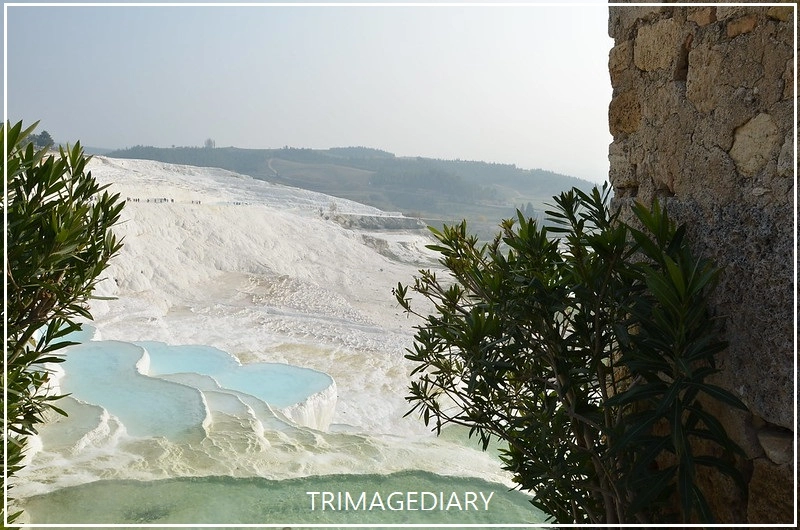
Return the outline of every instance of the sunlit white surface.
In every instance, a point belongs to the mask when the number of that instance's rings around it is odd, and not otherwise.
[[[424,247],[431,242],[424,231],[365,231],[345,228],[319,215],[335,203],[337,211],[358,215],[393,215],[341,199],[269,184],[221,170],[97,157],[89,164],[93,175],[129,200],[117,231],[126,245],[107,270],[96,294],[117,298],[92,302],[96,340],[125,342],[151,352],[148,365],[139,368],[169,383],[202,392],[206,409],[205,431],[198,436],[150,435],[86,397],[59,402],[71,415],[44,425],[13,492],[19,498],[101,479],[152,479],[200,476],[258,477],[273,480],[333,474],[381,474],[409,470],[480,478],[507,485],[512,484],[494,456],[465,445],[462,436],[435,437],[415,416],[404,417],[409,407],[405,399],[412,364],[403,355],[411,345],[415,321],[402,313],[390,292],[397,282],[409,283],[417,269],[435,264],[435,256]],[[329,375],[336,385],[312,393],[304,405],[277,403],[246,381],[260,369],[256,363],[278,363]],[[179,347],[175,358],[160,357],[158,342]],[[244,376],[226,370],[241,362]],[[215,347],[220,355],[194,355]],[[286,387],[278,394],[289,396],[293,390]],[[197,361],[195,370],[182,370]]]

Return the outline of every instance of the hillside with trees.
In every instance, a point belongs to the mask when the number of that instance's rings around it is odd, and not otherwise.
[[[577,178],[540,169],[521,169],[514,165],[460,160],[448,160],[418,157],[398,157],[387,151],[364,147],[338,147],[325,150],[287,147],[276,149],[242,149],[233,147],[217,148],[213,140],[208,138],[203,147],[183,147],[163,148],[148,146],[137,146],[108,153],[109,157],[147,159],[170,163],[222,168],[272,182],[303,188],[353,200],[389,211],[397,211],[423,219],[436,226],[466,219],[479,234],[495,233],[500,220],[514,216],[515,209],[519,208],[528,215],[537,216],[554,195],[572,187],[588,190],[593,184]]]

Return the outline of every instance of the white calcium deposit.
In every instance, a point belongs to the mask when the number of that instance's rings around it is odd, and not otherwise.
[[[115,299],[92,301],[96,339],[125,342],[158,341],[171,345],[206,345],[227,352],[243,364],[282,363],[329,374],[334,384],[285,408],[266,406],[246,392],[220,392],[215,381],[201,373],[164,376],[168,380],[199,389],[209,412],[201,437],[178,439],[134,435],[121,420],[94,403],[67,398],[61,402],[70,414],[44,425],[13,491],[17,498],[105,478],[157,479],[170,477],[216,475],[278,479],[339,473],[385,473],[417,469],[445,475],[473,476],[510,484],[497,459],[452,435],[437,438],[415,416],[405,416],[409,406],[405,399],[412,365],[404,356],[419,322],[406,316],[395,302],[391,289],[399,282],[410,283],[418,269],[436,266],[436,256],[424,246],[432,241],[424,230],[376,229],[376,219],[400,216],[342,199],[268,183],[222,170],[97,157],[88,165],[94,176],[127,202],[115,231],[125,245],[106,270],[95,294]],[[370,216],[369,229],[326,219],[333,210],[339,215]],[[407,226],[403,223],[387,223],[387,227]],[[148,369],[142,357],[140,371]]]

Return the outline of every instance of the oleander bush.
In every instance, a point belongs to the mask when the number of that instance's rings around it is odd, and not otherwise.
[[[708,298],[721,272],[710,261],[693,255],[682,227],[676,227],[659,204],[633,206],[638,226],[623,223],[609,205],[610,190],[605,187],[587,193],[574,188],[555,197],[546,227],[518,212],[516,220],[506,220],[493,243],[482,243],[467,231],[466,223],[431,230],[439,243],[429,247],[439,253],[444,271],[421,270],[411,286],[398,285],[394,293],[402,308],[422,319],[406,357],[415,362],[408,399],[416,413],[438,433],[447,424],[463,425],[487,448],[494,438],[503,442],[502,461],[520,488],[534,494],[531,502],[557,522],[590,524],[714,522],[713,515],[694,477],[699,467],[712,467],[733,478],[742,489],[746,487],[732,461],[741,452],[718,421],[703,405],[701,398],[721,401],[732,407],[745,408],[738,398],[707,380],[717,370],[714,357],[727,347],[720,337],[721,320],[710,312]],[[434,314],[420,314],[411,306],[420,295],[433,304]],[[700,445],[717,449],[710,454],[697,449]]]
[[[70,344],[65,337],[80,328],[77,318],[91,319],[87,303],[108,262],[123,246],[111,231],[124,205],[117,194],[111,195],[85,170],[90,157],[85,156],[80,144],[59,148],[58,153],[48,151],[48,147],[37,149],[32,132],[37,124],[25,129],[20,122],[12,126],[8,123],[0,127],[0,141],[7,145],[6,162],[3,174],[7,195],[2,207],[7,217],[5,334],[7,346],[3,362],[5,376],[3,443],[7,447],[4,478],[11,479],[22,467],[28,437],[34,434],[49,412],[65,414],[54,404],[60,397],[49,392],[48,384],[50,375],[45,364],[62,362],[58,350]],[[11,522],[20,514],[4,514],[4,521]]]

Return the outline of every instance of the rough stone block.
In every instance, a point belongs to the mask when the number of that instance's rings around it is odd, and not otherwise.
[[[634,63],[640,69],[646,71],[652,71],[660,69],[669,68],[677,58],[680,41],[680,25],[672,18],[659,21],[651,25],[640,27],[636,37],[634,47]]]
[[[609,106],[609,124],[612,135],[625,134],[629,134],[636,131],[639,127],[641,122],[641,106],[636,91],[631,90],[622,93],[614,97]]]
[[[775,523],[791,524],[794,518],[793,493],[794,489],[792,465],[788,464],[781,466],[775,464],[765,458],[758,458],[753,461],[753,475],[749,484],[748,522],[752,524]]]
[[[612,87],[619,85],[622,80],[623,73],[631,67],[632,59],[632,43],[628,40],[610,49],[609,55],[609,70]]]
[[[777,149],[779,139],[777,126],[771,116],[764,113],[760,113],[735,131],[734,142],[730,152],[738,171],[745,176],[755,176],[767,163],[774,155]]]
[[[790,177],[794,175],[795,167],[794,152],[793,131],[788,131],[785,136],[783,145],[782,145],[780,153],[778,157],[777,168],[778,175],[782,177]]]
[[[757,25],[757,17],[754,13],[749,15],[744,16],[729,22],[726,27],[726,33],[729,38],[731,38],[753,31]]]
[[[638,188],[638,184],[635,173],[635,168],[622,157],[614,155],[609,155],[610,164],[609,177],[610,182],[615,189],[616,194],[619,190],[626,189]]]
[[[793,231],[791,193],[771,193],[762,200],[743,194],[752,187],[750,182],[741,182],[739,195],[734,201],[723,201],[713,211],[708,223],[695,222],[699,227],[692,239],[705,254],[713,257],[718,265],[726,268],[712,297],[720,315],[726,315],[725,338],[729,343],[729,351],[721,362],[720,385],[730,389],[742,399],[752,413],[773,424],[788,428],[793,428],[794,379],[793,316],[792,290],[793,280]],[[717,195],[717,188],[709,178],[707,195]]]
[[[690,10],[687,16],[687,20],[691,21],[702,27],[716,21],[716,8],[709,6]]]
[[[683,197],[693,197],[699,206],[711,208],[713,203],[726,200],[732,200],[740,193],[739,186],[734,182],[718,179],[713,188],[713,194],[708,193],[709,187],[708,180],[711,176],[725,174],[735,174],[735,167],[727,152],[716,146],[706,146],[698,144],[691,144],[681,159],[682,163],[682,170],[675,185],[676,196]]]
[[[792,60],[788,60],[786,65],[782,79],[784,84],[783,99],[793,99],[795,96],[795,84],[793,62]]]
[[[723,57],[720,51],[707,45],[701,45],[689,51],[686,84],[686,96],[699,112],[708,113],[717,108],[720,89],[719,80],[723,66]]]
[[[758,431],[758,439],[767,457],[772,462],[779,465],[790,464],[794,458],[793,444],[794,436],[789,430],[779,429],[768,427]]]
[[[772,19],[777,20],[784,22],[788,21],[792,18],[793,12],[793,8],[789,6],[771,6],[767,12],[767,16]]]
[[[785,46],[775,43],[767,53],[764,53],[761,63],[763,74],[754,84],[759,91],[759,97],[764,109],[768,109],[774,104],[784,98],[786,87],[785,77],[787,64],[793,63],[793,52],[791,47]],[[793,78],[789,83],[790,89],[793,83]]]
[[[656,18],[661,11],[662,7],[656,4],[652,6],[618,6],[609,8],[609,36],[615,38],[627,39],[627,34],[632,31],[638,21],[644,19]]]
[[[742,15],[747,12],[747,8],[743,6],[717,6],[716,10],[716,14],[717,20],[725,20],[737,17]]]

